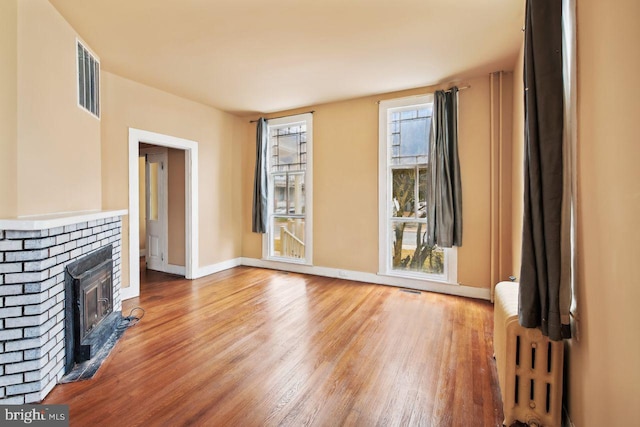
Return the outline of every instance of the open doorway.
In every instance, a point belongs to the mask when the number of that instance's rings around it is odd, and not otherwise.
[[[140,244],[141,269],[146,269],[185,276],[186,235],[185,222],[185,150],[141,143],[139,154],[139,210]]]
[[[197,177],[198,153],[197,142],[141,130],[130,128],[129,133],[129,280],[129,286],[122,289],[122,298],[126,299],[138,296],[140,291],[140,276],[141,230],[140,219],[141,215],[140,184],[141,161],[140,156],[140,143],[144,147],[174,149],[184,157],[183,161],[184,191],[184,227],[169,227],[167,231],[167,242],[171,240],[168,230],[173,229],[175,233],[184,235],[184,269],[172,270],[168,252],[164,252],[168,267],[164,271],[183,275],[189,280],[197,274],[198,254],[197,212],[198,200],[198,181]],[[145,251],[148,256],[146,230],[145,232]],[[145,178],[147,175],[147,168],[145,160]],[[146,214],[148,210],[147,206],[143,206]],[[180,251],[176,251],[177,256],[181,256]]]

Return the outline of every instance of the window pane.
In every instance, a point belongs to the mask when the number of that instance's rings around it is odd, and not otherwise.
[[[400,134],[401,138],[401,156],[426,156],[428,151],[428,139],[427,124],[430,119],[423,118],[409,120],[405,120],[401,122]]]
[[[297,133],[292,135],[284,135],[278,138],[279,150],[279,164],[290,164],[296,162],[298,159],[298,137]]]
[[[392,260],[391,264],[393,270],[410,271],[431,274],[442,275],[444,272],[444,254],[443,250],[426,244],[426,224],[414,222],[402,222],[392,221],[392,248],[391,252]]]
[[[158,163],[149,163],[149,220],[156,221],[158,220]]]
[[[301,171],[306,169],[306,125],[296,125],[287,127],[271,129],[270,135],[271,143],[271,158],[272,171]]]
[[[392,217],[411,217],[415,216],[415,169],[392,169],[392,201],[393,205],[392,212]]]
[[[392,150],[391,161],[391,165],[400,165],[423,164],[427,162],[429,146],[429,138],[431,127],[431,106],[427,107],[390,113],[389,121],[389,139]]]
[[[290,214],[301,215],[305,213],[305,197],[304,174],[297,173],[288,175],[288,213]]]
[[[417,213],[419,218],[426,218],[426,207],[427,181],[428,177],[426,168],[419,168],[418,185],[418,209]]]
[[[287,183],[286,174],[277,174],[273,176],[273,209],[274,213],[279,214],[286,214],[287,210]]]
[[[272,221],[271,244],[271,256],[285,257],[297,259],[305,259],[305,238],[304,234],[305,228],[305,220],[301,218],[294,219],[274,216]]]
[[[285,173],[281,174],[272,174],[273,190],[273,210],[274,214],[285,215],[303,215],[305,212],[305,198],[304,173]]]

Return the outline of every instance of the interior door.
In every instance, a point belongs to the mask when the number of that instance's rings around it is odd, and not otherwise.
[[[146,192],[146,265],[148,269],[162,271],[166,271],[167,258],[167,153],[166,150],[164,152],[152,153],[146,154]]]

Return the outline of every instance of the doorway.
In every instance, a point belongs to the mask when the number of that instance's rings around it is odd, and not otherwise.
[[[144,170],[140,171],[139,176],[143,183],[140,187],[143,191],[140,198],[140,226],[145,229],[140,231],[140,255],[145,257],[145,268],[157,271],[167,272],[169,260],[169,215],[168,211],[169,199],[169,181],[170,165],[168,159],[168,148],[153,146],[146,144],[140,144],[140,156],[144,158]]]
[[[129,286],[122,288],[122,298],[127,299],[139,296],[140,290],[140,206],[139,193],[140,177],[139,147],[141,143],[156,146],[184,150],[184,179],[185,195],[184,212],[185,224],[184,228],[185,250],[185,261],[184,274],[187,279],[192,279],[197,275],[198,255],[198,227],[197,220],[198,198],[198,146],[197,142],[129,127],[129,258]]]

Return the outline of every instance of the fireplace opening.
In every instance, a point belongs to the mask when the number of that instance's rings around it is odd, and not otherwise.
[[[103,262],[81,276],[77,281],[78,290],[77,291],[78,296],[79,316],[80,324],[79,326],[80,342],[109,314],[113,311],[113,293],[111,277],[112,273],[112,264],[110,259]]]
[[[75,364],[84,362],[93,359],[114,334],[121,321],[121,315],[119,311],[114,312],[113,293],[113,274],[112,245],[108,245],[84,256],[66,267],[65,308],[65,328],[66,336],[65,340],[66,348],[65,372],[71,371]]]

